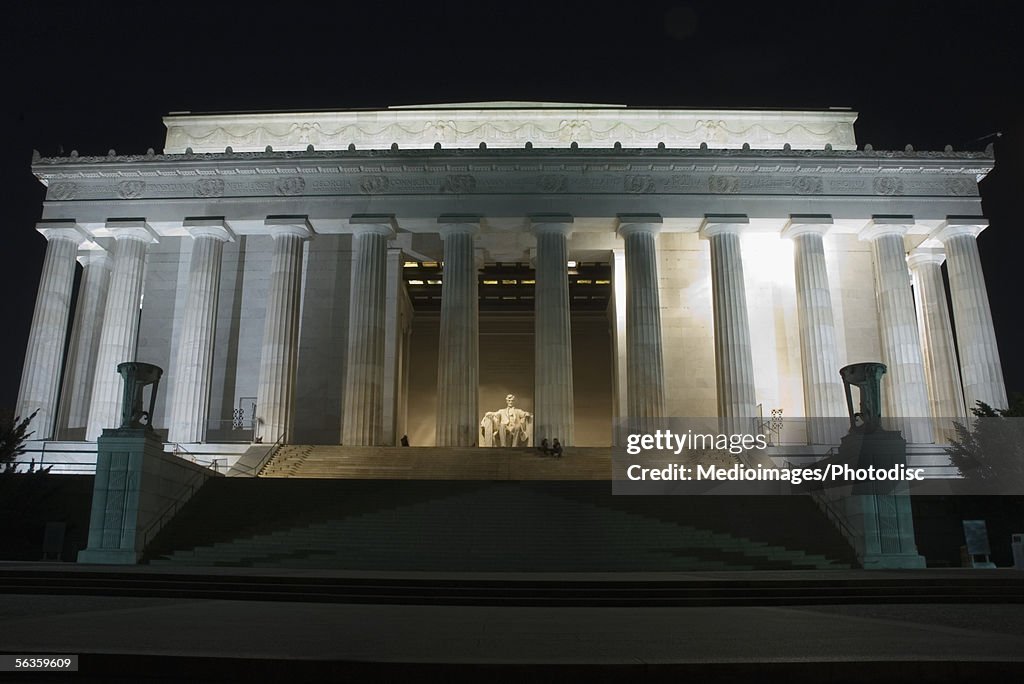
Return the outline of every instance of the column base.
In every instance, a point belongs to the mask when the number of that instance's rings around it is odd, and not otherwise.
[[[142,554],[132,550],[110,549],[87,549],[80,550],[77,556],[77,563],[90,564],[119,565],[133,565],[137,564]]]
[[[919,554],[915,553],[899,554],[900,553],[888,554],[883,553],[879,554],[868,554],[860,559],[862,566],[865,570],[900,569],[922,569],[926,568],[926,559]]]

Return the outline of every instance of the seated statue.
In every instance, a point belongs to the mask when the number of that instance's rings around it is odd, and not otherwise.
[[[506,397],[506,407],[498,411],[486,412],[479,427],[481,431],[479,445],[488,447],[499,446],[509,447],[522,446],[532,446],[533,435],[532,424],[533,415],[514,406],[515,395],[509,393]]]

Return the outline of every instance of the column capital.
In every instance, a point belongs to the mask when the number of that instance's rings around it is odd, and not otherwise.
[[[228,226],[224,217],[186,217],[183,222],[183,226],[193,239],[201,237],[208,237],[216,239],[222,242],[233,242],[235,237],[233,232]]]
[[[311,239],[316,233],[306,215],[271,215],[266,218],[264,223],[267,228],[270,235],[275,239],[285,236],[295,236],[304,239]]]
[[[438,231],[444,241],[448,236],[459,234],[468,234],[474,236],[479,233],[481,220],[481,216],[477,215],[448,214],[439,216],[437,220],[438,226]]]
[[[948,216],[946,221],[930,236],[942,242],[944,242],[952,238],[965,235],[976,238],[989,224],[986,218],[979,216]]]
[[[659,214],[617,214],[618,224],[617,233],[620,237],[624,238],[632,234],[641,233],[647,233],[655,235],[661,232],[663,217]]]
[[[565,235],[567,238],[572,234],[573,230],[574,217],[569,214],[533,214],[528,217],[531,224],[530,229],[533,234],[547,234],[552,233]]]
[[[739,233],[744,225],[749,225],[749,218],[743,214],[706,214],[699,230],[701,238],[708,239],[716,235],[731,233]]]
[[[128,239],[141,241],[148,244],[159,242],[158,237],[154,230],[149,226],[145,219],[137,218],[127,218],[125,219],[108,219],[105,225],[106,229],[114,239],[118,241]]]
[[[833,222],[832,215],[791,214],[790,219],[783,228],[780,234],[782,238],[793,239],[801,235],[808,234],[824,235],[832,228]]]
[[[41,221],[36,224],[36,230],[41,234],[49,241],[57,239],[73,241],[80,245],[91,241],[91,235],[74,220],[52,220],[50,221]]]
[[[933,264],[940,266],[946,259],[945,251],[942,249],[936,249],[916,248],[911,250],[907,257],[907,264],[912,269],[929,264]]]
[[[873,241],[883,236],[894,235],[901,237],[906,234],[908,227],[915,224],[915,217],[908,215],[873,215],[871,220],[860,232],[858,236],[861,241]]]
[[[352,229],[352,234],[363,233],[382,235],[390,239],[396,235],[397,231],[397,226],[394,214],[354,214],[349,218],[349,223]]]

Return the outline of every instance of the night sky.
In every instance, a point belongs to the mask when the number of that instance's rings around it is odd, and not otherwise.
[[[1009,391],[1024,391],[1021,266],[1024,255],[1024,106],[1024,34],[1011,2],[759,2],[748,7],[738,2],[498,2],[365,2],[357,3],[172,3],[133,4],[26,2],[2,15],[3,131],[3,362],[0,374],[0,408],[14,408],[45,240],[32,229],[41,214],[43,188],[30,173],[32,148],[49,157],[77,150],[82,155],[160,151],[164,135],[161,116],[171,111],[218,111],[384,107],[389,105],[494,100],[589,102],[659,107],[812,108],[848,106],[859,112],[857,140],[880,149],[940,150],[949,143],[957,150],[979,150],[994,142],[997,168],[981,185],[985,213],[992,225],[979,239]]]

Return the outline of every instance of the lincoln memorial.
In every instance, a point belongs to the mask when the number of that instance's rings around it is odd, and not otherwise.
[[[37,410],[34,440],[87,446],[118,421],[122,391],[117,365],[134,359],[165,369],[151,424],[188,450],[215,442],[396,447],[405,435],[413,446],[470,447],[509,434],[524,444],[557,437],[564,446],[609,447],[615,418],[714,417],[748,419],[846,416],[840,367],[867,360],[886,363],[885,416],[958,419],[979,400],[1000,408],[1007,400],[976,237],[986,228],[977,184],[994,167],[992,152],[879,150],[855,140],[853,111],[654,110],[602,105],[501,102],[322,112],[170,114],[162,153],[34,158],[32,168],[47,193],[37,231],[48,241],[16,409],[23,417]],[[917,421],[903,431],[912,446],[943,441],[940,422]],[[787,440],[826,449],[834,440],[794,422]]]

